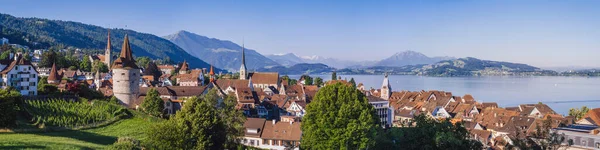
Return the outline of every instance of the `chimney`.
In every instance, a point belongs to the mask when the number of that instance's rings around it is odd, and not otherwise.
[[[276,121],[274,118],[272,121],[273,126],[274,124],[275,126]]]

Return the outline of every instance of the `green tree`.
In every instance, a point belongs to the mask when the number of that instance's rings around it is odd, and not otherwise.
[[[21,99],[21,94],[17,91],[12,88],[8,88],[4,89],[0,89],[0,115],[0,127],[7,127],[14,126],[16,120],[18,107],[20,102],[22,102]]]
[[[138,150],[142,149],[140,145],[140,142],[132,138],[126,137],[119,137],[117,141],[112,145],[111,145],[106,149],[113,150]]]
[[[102,73],[107,73],[109,70],[107,65],[102,62],[98,61],[95,61],[94,63],[91,71],[93,72],[97,72],[98,71]]]
[[[314,81],[314,85],[317,85],[319,87],[323,86],[323,79],[319,77],[316,77]]]
[[[56,59],[56,53],[53,49],[49,49],[49,50],[43,53],[40,62],[38,64],[39,67],[51,67],[53,63],[57,62]],[[60,68],[65,66],[59,65],[59,69]]]
[[[92,67],[91,60],[90,62],[89,57],[84,57],[82,61],[79,64],[80,71],[81,70],[87,72],[91,71]]]
[[[4,60],[9,58],[10,56],[11,51],[3,51],[0,55],[0,60]]]
[[[588,113],[590,109],[586,106],[582,106],[581,109],[573,108],[572,107],[569,111],[569,116],[573,116],[578,120],[582,119],[584,115],[585,116]]]
[[[319,90],[311,103],[306,108],[306,114],[303,118],[301,127],[303,132],[301,149],[367,149],[374,146],[378,127],[374,108],[368,102],[366,96],[356,89],[349,86],[338,83],[337,84],[325,86]]]
[[[357,86],[355,81],[354,78],[351,78],[349,82],[355,89],[356,87]]]
[[[291,80],[287,80],[289,81],[289,85],[296,85],[297,84],[297,80],[295,79],[289,79]]]
[[[301,78],[304,79],[304,84],[307,85],[313,85],[313,78],[308,75],[302,75]]]
[[[534,138],[539,139],[537,143],[543,149],[558,149],[562,146],[561,145],[565,140],[565,136],[564,134],[560,134],[559,135],[557,131],[552,131],[552,118],[548,115],[543,121],[541,125],[539,124],[536,125],[536,131],[532,134]]]
[[[143,111],[153,116],[158,117],[162,117],[163,112],[164,108],[164,103],[162,99],[160,98],[159,94],[156,90],[156,89],[153,88],[149,90],[146,95],[143,102],[142,102],[141,106],[143,109]]]
[[[145,67],[153,60],[148,57],[144,56],[141,57],[138,57],[135,59],[138,66],[141,67]]]
[[[331,76],[332,76],[332,79],[330,80],[337,80],[337,75],[335,71],[334,70]]]
[[[200,97],[194,97],[187,99],[186,103],[183,107],[181,111],[167,121],[153,126],[146,132],[148,136],[147,140],[152,149],[179,149],[183,150],[192,149],[233,149],[237,147],[236,140],[244,134],[243,127],[243,123],[245,119],[243,115],[239,110],[235,109],[236,101],[233,97],[220,98],[215,88],[206,94]]]

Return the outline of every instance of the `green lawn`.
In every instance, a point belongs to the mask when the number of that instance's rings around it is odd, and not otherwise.
[[[101,149],[114,143],[118,137],[131,137],[140,140],[145,140],[144,131],[154,123],[158,122],[157,119],[140,115],[133,115],[136,117],[121,120],[112,124],[97,128],[82,130],[75,130],[55,132],[44,132],[22,133],[0,133],[0,149]]]

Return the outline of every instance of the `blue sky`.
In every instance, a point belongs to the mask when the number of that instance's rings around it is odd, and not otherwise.
[[[452,1],[442,0],[420,1],[271,1],[256,0],[242,1],[141,1],[106,0],[96,1],[66,0],[62,1],[4,0],[0,2],[0,12],[22,17],[35,17],[75,21],[107,27],[127,28],[161,36],[171,34],[181,30],[187,30],[198,34],[239,43],[244,39],[246,46],[264,54],[286,53],[291,52],[301,55],[316,55],[349,60],[376,60],[385,58],[397,52],[408,50],[418,51],[430,56],[476,57],[484,59],[525,63],[540,67],[563,66],[577,66],[600,67],[600,8],[600,1],[594,0],[553,1],[531,0],[526,1],[510,0],[493,0]]]

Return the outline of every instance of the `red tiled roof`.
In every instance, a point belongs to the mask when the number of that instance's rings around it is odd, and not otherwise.
[[[277,140],[296,141],[300,141],[300,140],[302,133],[300,126],[300,122],[289,123],[287,122],[276,122],[274,125],[272,121],[266,121],[262,135],[262,139]]]

